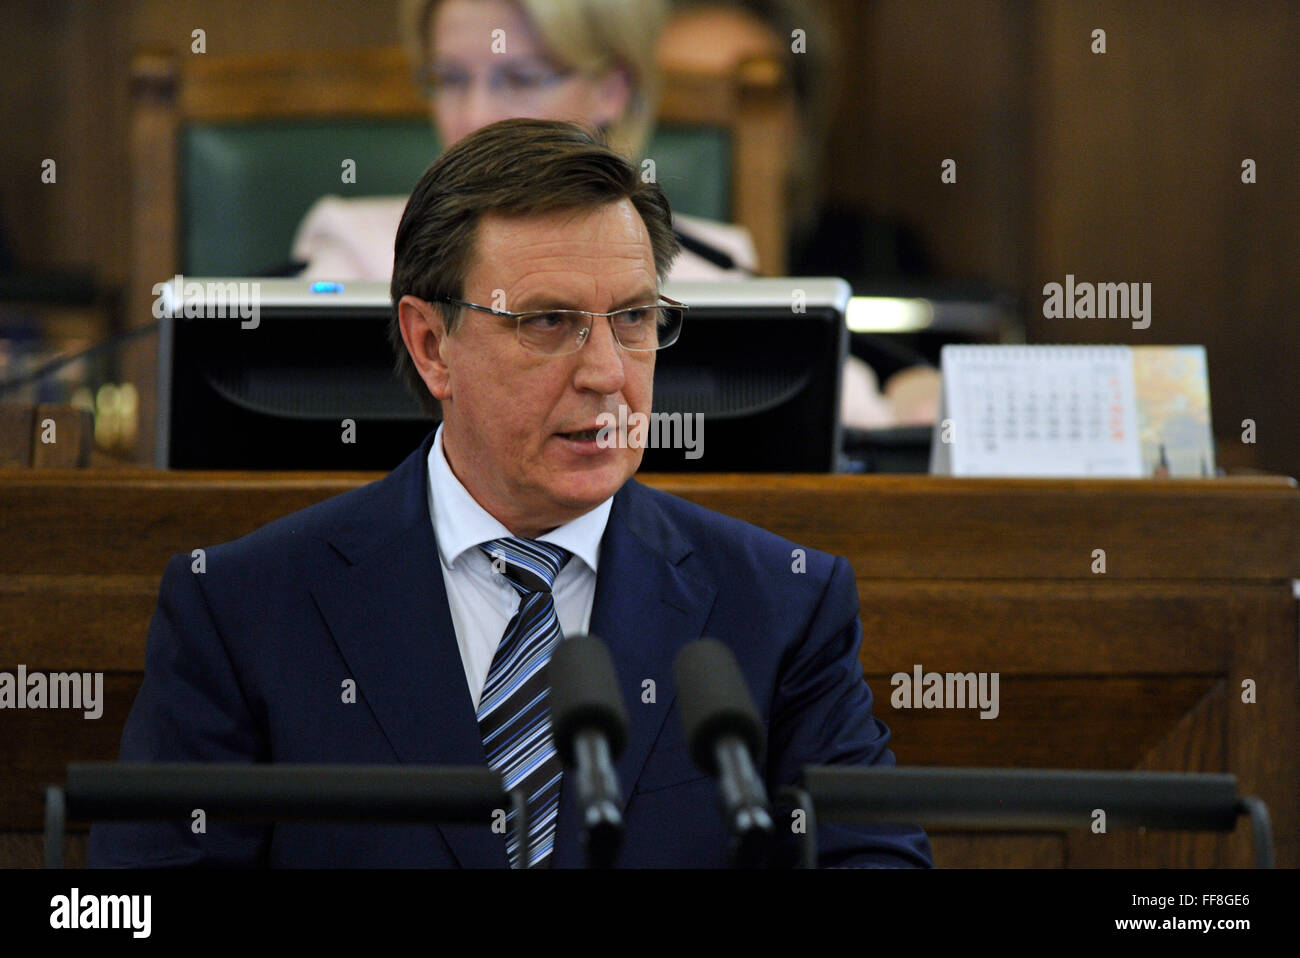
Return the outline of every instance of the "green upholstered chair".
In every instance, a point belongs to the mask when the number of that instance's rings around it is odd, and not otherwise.
[[[312,203],[322,195],[405,195],[440,148],[403,52],[398,48],[360,48],[336,51],[288,51],[244,55],[177,58],[156,54],[138,55],[133,63],[132,155],[132,279],[150,285],[180,269],[191,275],[258,273],[287,263],[295,229]],[[781,117],[788,93],[779,63],[763,59],[746,61],[727,74],[664,72],[656,132],[647,151],[676,211],[747,226],[754,238],[761,272],[778,275],[784,267],[785,181],[789,166]],[[340,162],[343,156],[357,161],[357,183],[342,183]]]
[[[321,196],[332,193],[342,196],[407,195],[441,146],[427,119],[364,120],[350,118],[333,122],[321,120],[247,123],[194,123],[181,129],[180,270],[188,275],[260,275],[289,261],[291,240],[307,209]],[[703,127],[658,127],[647,154],[655,158],[657,175],[675,211],[726,222],[732,217],[727,175],[730,168],[730,139],[725,130]],[[355,161],[356,183],[342,182],[342,157]]]

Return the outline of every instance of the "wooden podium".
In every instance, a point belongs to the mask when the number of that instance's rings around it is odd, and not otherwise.
[[[802,546],[845,555],[857,571],[864,635],[861,660],[875,696],[875,714],[893,729],[893,748],[901,764],[1232,772],[1240,793],[1263,797],[1273,816],[1278,866],[1300,864],[1300,670],[1295,580],[1300,579],[1300,494],[1293,480],[1277,477],[1194,480],[980,480],[914,476],[652,475],[642,482],[760,525]],[[142,675],[147,629],[167,557],[236,538],[278,517],[379,477],[371,474],[23,470],[0,472],[0,671],[104,671],[105,706],[99,721],[59,710],[0,710],[0,867],[41,863],[41,785],[61,780],[67,761],[115,759],[121,730]],[[1232,835],[1165,833],[997,833],[930,830],[938,865],[952,867],[1237,867],[1251,864],[1245,820]],[[923,671],[999,673],[999,715],[984,721],[976,709],[897,709],[891,706],[891,675]],[[84,864],[84,830],[69,843],[70,864]]]

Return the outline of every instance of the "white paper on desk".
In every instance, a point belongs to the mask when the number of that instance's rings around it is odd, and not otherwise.
[[[1139,477],[1143,475],[1132,350],[1123,346],[948,346],[941,350],[943,400],[932,444],[931,473],[962,476],[1047,477]]]

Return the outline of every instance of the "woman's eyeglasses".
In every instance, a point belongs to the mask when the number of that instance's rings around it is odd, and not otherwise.
[[[544,61],[525,60],[502,65],[488,72],[485,77],[487,88],[494,97],[516,102],[544,95],[575,75],[575,70],[556,67]],[[457,99],[465,97],[477,80],[469,71],[458,67],[436,65],[422,70],[419,79],[428,99]]]

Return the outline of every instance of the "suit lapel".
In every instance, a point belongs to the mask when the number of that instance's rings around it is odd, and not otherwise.
[[[328,542],[348,564],[312,582],[311,592],[367,703],[399,761],[412,764],[487,766],[451,618],[428,507],[427,457],[433,438],[432,432],[415,452],[348,512]],[[645,488],[632,479],[616,494],[602,543],[590,632],[607,642],[629,714],[629,739],[616,768],[622,788],[624,808],[675,698],[672,663],[679,648],[700,636],[717,592],[711,583],[685,577],[677,567],[692,549]],[[439,829],[463,867],[508,867],[504,841],[482,826],[439,825]],[[564,776],[553,866],[580,867],[582,860],[571,776]],[[656,703],[642,702],[644,680],[655,682]]]
[[[330,543],[350,564],[313,584],[310,589],[357,684],[361,700],[367,703],[401,763],[486,766],[486,759],[451,618],[427,502],[427,459],[432,433],[417,451],[376,487],[375,494],[351,512]],[[507,867],[504,842],[482,826],[439,825],[440,830],[463,867]]]
[[[628,743],[616,766],[622,790],[624,808],[676,696],[672,668],[678,649],[700,636],[717,592],[711,583],[686,578],[676,566],[691,552],[691,546],[671,524],[649,492],[633,479],[616,494],[602,542],[590,631],[608,644],[629,717]],[[557,867],[581,867],[582,861],[577,812],[569,775],[564,776],[553,864]],[[656,703],[643,703],[643,682],[648,679],[655,683]]]

